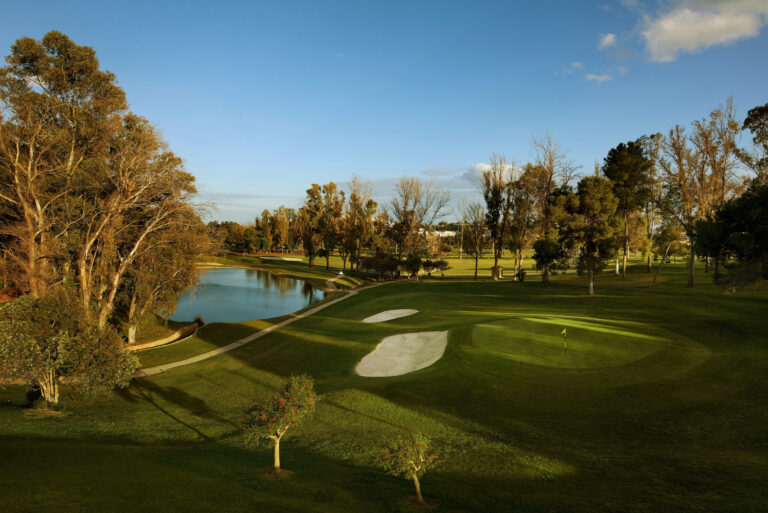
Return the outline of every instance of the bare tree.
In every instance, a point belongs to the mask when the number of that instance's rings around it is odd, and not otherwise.
[[[479,259],[481,258],[485,242],[486,231],[485,227],[486,211],[480,203],[474,202],[468,205],[463,211],[462,224],[464,225],[463,236],[463,242],[467,249],[467,252],[472,255],[475,261],[474,278],[477,281],[478,273]]]
[[[389,213],[393,220],[393,225],[391,229],[392,237],[397,246],[398,258],[404,253],[412,256],[418,248],[418,243],[426,230],[444,216],[449,197],[449,192],[430,183],[426,183],[417,178],[402,177],[395,186],[395,196],[392,200],[389,209]]]

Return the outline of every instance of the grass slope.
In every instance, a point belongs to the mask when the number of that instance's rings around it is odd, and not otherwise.
[[[3,486],[0,511],[314,511],[385,512],[410,510],[401,498],[412,493],[409,482],[386,476],[376,468],[377,450],[387,438],[417,428],[433,438],[441,451],[438,467],[421,481],[425,497],[440,501],[439,511],[549,511],[556,512],[763,511],[768,497],[768,433],[766,294],[750,291],[726,296],[700,275],[699,289],[685,290],[683,267],[666,267],[660,286],[648,288],[649,277],[638,265],[624,282],[607,275],[599,277],[596,297],[586,297],[584,279],[561,274],[549,289],[532,280],[522,283],[440,279],[384,285],[364,292],[223,356],[136,382],[107,402],[91,408],[70,401],[71,416],[38,419],[10,404],[0,409],[0,469]],[[297,472],[286,480],[260,480],[257,469],[270,465],[271,451],[244,449],[238,427],[240,413],[252,402],[268,395],[291,372],[312,373],[323,396],[315,416],[283,440],[282,466]],[[386,335],[425,330],[449,330],[449,344],[444,357],[428,369],[393,378],[364,378],[354,375],[353,366]],[[375,325],[358,322],[369,315],[394,308],[417,308],[419,314]],[[223,343],[256,326],[232,325],[208,336]],[[562,350],[561,328],[568,328],[568,354]]]

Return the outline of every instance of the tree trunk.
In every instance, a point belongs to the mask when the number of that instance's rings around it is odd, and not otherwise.
[[[280,454],[279,450],[280,438],[275,439],[274,452],[274,466],[275,470],[280,470]]]
[[[693,288],[695,284],[694,276],[695,264],[695,241],[693,237],[689,237],[690,245],[689,273],[687,288]]]
[[[478,275],[479,255],[479,254],[476,253],[475,258],[475,262],[474,279],[476,282]]]
[[[497,250],[497,246],[498,246],[495,240],[493,242],[494,265],[494,266],[492,270],[492,277],[493,281],[498,280],[498,268],[499,254]]]
[[[543,267],[542,272],[542,282],[544,286],[548,286],[549,284],[549,266],[548,264]]]
[[[658,267],[657,268],[653,278],[652,285],[655,285],[659,274],[667,257],[669,249],[670,249],[671,245],[671,243],[666,246],[664,254]]]
[[[418,478],[415,474],[412,474],[412,477],[414,484],[416,492],[417,499],[419,504],[425,504],[425,502],[422,496],[420,488],[420,484]]]
[[[710,259],[709,255],[706,255],[705,258],[705,273],[709,274],[708,273],[710,272]]]
[[[42,396],[46,404],[58,404],[59,398],[59,394],[58,383],[55,374],[53,370],[49,370],[45,372],[43,379],[38,380],[38,382]]]
[[[588,270],[588,293],[590,296],[594,295],[594,272],[591,266]]]
[[[629,237],[625,238],[625,242],[623,250],[623,259],[621,273],[621,279],[625,279],[626,275],[627,260],[628,258],[629,240],[628,238]]]
[[[619,276],[620,274],[620,269],[619,256],[617,256],[615,260],[615,276]]]
[[[325,255],[326,265],[326,270],[329,270],[329,264],[330,252],[328,251],[327,250]]]
[[[647,265],[646,272],[649,273],[651,272],[652,268],[651,256],[651,252],[649,251],[647,259]]]
[[[128,340],[127,342],[129,346],[134,343],[136,338],[136,334],[137,324],[135,317],[136,305],[136,294],[132,294],[128,314]]]

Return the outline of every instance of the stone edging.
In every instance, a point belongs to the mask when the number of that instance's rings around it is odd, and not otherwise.
[[[156,340],[139,344],[135,344],[127,347],[128,351],[134,352],[157,347],[167,345],[179,341],[195,334],[200,326],[197,322],[179,329],[167,336]]]

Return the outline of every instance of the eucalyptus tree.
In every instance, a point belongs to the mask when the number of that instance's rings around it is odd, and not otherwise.
[[[480,191],[485,202],[486,212],[485,224],[490,236],[493,246],[494,265],[492,271],[492,279],[497,280],[500,276],[498,263],[501,258],[505,239],[508,231],[510,213],[514,205],[512,195],[512,184],[513,180],[511,175],[514,165],[508,164],[504,156],[493,154],[490,159],[490,167],[481,174]]]
[[[155,232],[148,237],[146,250],[140,253],[127,273],[124,286],[118,298],[118,303],[123,307],[127,326],[127,344],[135,343],[137,329],[142,321],[150,314],[162,316],[166,321],[175,311],[178,299],[184,291],[198,283],[199,279],[196,261],[189,256],[202,253],[210,243],[210,238],[198,216],[184,217],[175,221],[174,229]]]
[[[369,244],[374,234],[374,219],[378,206],[372,198],[372,193],[370,183],[362,181],[359,177],[354,176],[348,185],[349,189],[349,195],[343,219],[342,244],[350,259],[350,269],[359,266],[362,249]]]
[[[342,216],[345,200],[345,193],[339,190],[334,181],[322,186],[322,201],[320,215],[317,222],[319,232],[323,245],[326,263],[326,269],[329,269],[329,260],[331,254],[341,240]]]
[[[730,101],[725,108],[717,108],[710,113],[709,118],[695,122],[690,136],[678,124],[667,133],[662,145],[662,157],[658,163],[663,171],[664,193],[662,206],[666,214],[679,222],[689,241],[689,273],[687,287],[695,287],[694,275],[696,251],[696,226],[699,221],[707,218],[717,206],[739,192],[740,180],[734,173],[736,152],[733,142],[738,125],[733,122],[732,105]]]
[[[46,34],[40,42],[31,38],[18,39],[12,46],[6,67],[0,68],[0,207],[7,218],[2,230],[12,237],[9,255],[15,265],[21,269],[21,287],[36,297],[44,295],[49,285],[62,278],[62,269],[56,269],[55,262],[65,250],[64,245],[74,224],[79,220],[78,203],[72,194],[95,185],[91,175],[94,160],[98,160],[111,144],[113,136],[120,128],[122,115],[127,106],[124,92],[117,86],[114,74],[99,69],[99,63],[92,48],[75,44],[64,34],[53,31]]]

